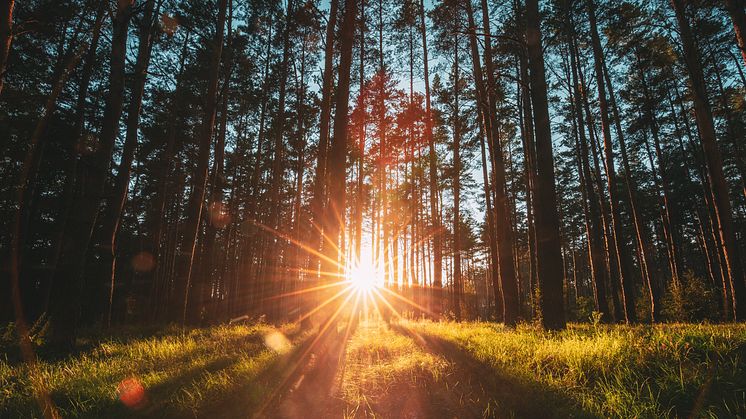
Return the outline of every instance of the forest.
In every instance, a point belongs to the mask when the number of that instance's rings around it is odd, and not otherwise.
[[[239,417],[445,417],[744,417],[746,411],[746,147],[746,1],[731,0],[0,0],[0,385],[0,417]]]

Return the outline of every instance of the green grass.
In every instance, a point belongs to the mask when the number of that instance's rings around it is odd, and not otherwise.
[[[407,410],[422,409],[420,395],[417,390],[441,379],[451,366],[441,357],[420,349],[413,339],[384,327],[361,326],[351,339],[347,347],[341,385],[341,396],[345,404],[345,416],[397,416],[406,417]]]
[[[706,325],[608,326],[572,325],[564,332],[548,333],[526,325],[513,331],[491,323],[441,323],[419,322],[404,325],[427,339],[449,342],[459,349],[462,358],[470,358],[484,366],[491,374],[545,389],[554,397],[561,397],[580,410],[571,414],[610,417],[733,417],[746,415],[746,364],[742,361],[746,353],[746,325]],[[515,406],[531,403],[536,394],[521,394],[512,393],[509,397],[527,400],[508,400]]]
[[[0,355],[0,417],[41,417],[41,412],[34,399],[34,382],[38,390],[40,384],[50,394],[62,417],[130,417],[135,413],[156,417],[207,416],[210,411],[223,411],[221,404],[241,393],[240,402],[231,404],[246,411],[255,408],[272,388],[276,374],[268,373],[275,362],[291,348],[291,344],[284,336],[295,336],[296,340],[304,338],[291,325],[278,329],[261,324],[250,326],[227,326],[183,331],[173,327],[151,337],[133,337],[126,331],[112,338],[96,336],[78,341],[86,350],[63,359],[56,359],[52,356],[43,356],[34,372],[24,364]],[[123,379],[126,383],[138,383],[144,389],[144,397],[136,408],[127,407],[121,400]],[[137,386],[132,395],[137,400]]]
[[[404,322],[390,326],[375,322],[361,324],[348,343],[340,367],[325,367],[326,361],[316,363],[337,377],[332,387],[335,401],[328,404],[341,417],[652,417],[746,417],[746,325],[699,325],[615,326],[571,325],[565,332],[549,333],[527,324],[511,330],[494,323],[464,322]],[[41,348],[38,369],[31,371],[7,344],[0,351],[0,417],[41,417],[34,398],[34,383],[47,389],[62,417],[248,417],[263,405],[272,413],[271,396],[287,397],[286,390],[275,392],[300,377],[292,371],[310,371],[293,367],[313,336],[290,325],[277,328],[260,324],[195,329],[182,332],[179,328],[118,330],[112,335],[89,335],[79,341],[79,352],[60,357]],[[136,409],[123,404],[122,382],[142,386],[145,397]]]

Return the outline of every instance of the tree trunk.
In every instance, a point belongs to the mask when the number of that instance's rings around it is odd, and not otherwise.
[[[103,221],[102,236],[103,260],[105,265],[110,268],[108,298],[104,321],[107,326],[111,325],[112,308],[114,299],[116,267],[116,247],[121,218],[129,189],[131,167],[137,145],[140,115],[146,80],[153,42],[152,38],[155,30],[158,12],[155,8],[155,0],[145,2],[145,8],[140,27],[139,43],[132,84],[130,101],[127,110],[126,132],[122,155],[112,192],[108,197]]]
[[[462,316],[461,310],[462,290],[462,269],[461,262],[460,225],[461,221],[460,214],[460,188],[461,166],[460,147],[461,137],[459,103],[459,80],[460,76],[459,61],[458,34],[454,33],[454,80],[453,84],[454,106],[454,111],[452,116],[453,130],[453,201],[453,265],[454,305],[455,320],[460,321]],[[468,10],[471,11],[470,0],[467,3]]]
[[[466,5],[470,36],[469,37],[472,59],[474,77],[481,116],[481,123],[488,142],[492,144],[491,149],[492,153],[491,158],[495,176],[493,186],[495,194],[496,224],[497,229],[496,233],[500,279],[503,302],[503,319],[506,325],[513,326],[517,322],[518,310],[518,304],[515,268],[513,261],[513,242],[509,206],[506,191],[506,185],[505,168],[500,141],[500,134],[497,120],[494,94],[488,91],[484,84],[476,37],[476,30],[471,3],[467,1]],[[489,74],[493,71],[489,63],[487,70],[487,81],[494,86],[494,77]],[[485,58],[491,60],[490,45],[488,41],[485,50]],[[487,22],[484,27],[486,36],[489,40],[489,25]]]
[[[425,91],[425,135],[429,151],[428,159],[429,163],[430,204],[431,220],[432,225],[431,229],[433,252],[433,285],[437,294],[442,287],[442,252],[441,235],[442,235],[438,202],[438,185],[437,160],[433,130],[433,123],[431,107],[431,101],[429,77],[429,67],[426,28],[424,0],[420,0],[420,18],[423,54],[424,77]]]
[[[578,138],[577,150],[579,171],[582,191],[585,199],[584,208],[587,212],[586,219],[586,232],[588,244],[589,258],[594,295],[595,309],[600,312],[602,321],[611,321],[607,298],[606,285],[608,277],[604,255],[601,211],[598,198],[593,186],[588,155],[588,146],[583,121],[581,87],[578,78],[578,59],[576,55],[574,46],[575,38],[574,24],[568,7],[566,11],[567,22],[570,38],[568,42],[574,99],[573,108]]]
[[[364,167],[366,140],[366,131],[367,113],[365,109],[365,6],[365,0],[361,0],[360,9],[360,18],[359,22],[360,34],[359,88],[358,99],[358,109],[361,114],[358,150],[356,193],[355,220],[355,251],[353,260],[357,263],[360,263],[362,240],[362,231],[364,204],[363,190],[364,178]],[[410,55],[410,67],[411,65],[411,53]]]
[[[534,194],[536,198],[536,212],[537,256],[540,293],[540,305],[542,312],[542,323],[545,328],[551,330],[565,329],[566,324],[563,303],[563,289],[561,245],[559,230],[559,220],[556,195],[551,131],[548,107],[547,91],[541,35],[538,0],[526,0],[526,38],[529,61],[531,94],[534,114],[536,157],[536,182]]]
[[[151,280],[156,291],[151,297],[151,305],[156,306],[163,297],[159,292],[163,287],[160,283],[165,275],[165,250],[161,244],[164,231],[167,198],[169,194],[168,190],[171,183],[170,179],[172,162],[176,153],[177,122],[180,111],[180,100],[182,92],[183,74],[185,65],[190,34],[187,32],[182,46],[178,70],[175,80],[176,84],[172,97],[166,134],[166,146],[159,160],[159,172],[157,176],[157,198],[154,207],[156,211],[151,237],[150,249],[156,269],[152,271]]]
[[[6,70],[8,57],[13,37],[13,18],[14,0],[4,0],[0,8],[0,95],[2,93]]]
[[[76,199],[76,210],[71,212],[66,227],[60,260],[53,282],[52,295],[53,299],[50,303],[50,344],[69,347],[74,345],[84,286],[83,269],[85,265],[87,252],[99,212],[110,164],[121,115],[124,89],[127,28],[132,13],[134,1],[121,0],[117,4],[117,10],[114,16],[109,76],[109,93],[107,97],[98,144],[94,152],[81,159],[76,183],[81,184],[81,193]]]
[[[189,301],[194,261],[203,211],[206,185],[208,176],[210,149],[215,122],[216,102],[220,65],[222,53],[227,4],[227,0],[219,0],[219,6],[215,37],[212,43],[212,49],[206,95],[204,101],[204,113],[200,133],[200,138],[198,146],[199,154],[192,182],[192,189],[187,203],[185,228],[180,249],[184,260],[180,261],[175,280],[175,293],[177,300],[180,304],[174,304],[175,311],[172,320],[179,320],[185,324]]]
[[[345,6],[340,35],[340,60],[338,70],[338,86],[336,96],[333,137],[331,139],[329,152],[329,202],[326,219],[338,221],[329,223],[328,227],[329,231],[328,237],[336,247],[327,256],[339,261],[344,253],[344,224],[346,203],[346,177],[347,143],[348,108],[349,104],[352,51],[356,11],[356,0],[345,0]]]
[[[647,286],[651,304],[651,321],[655,322],[660,320],[660,315],[662,306],[660,286],[657,280],[654,276],[655,269],[654,265],[655,261],[651,254],[650,245],[648,233],[639,211],[637,186],[632,176],[627,150],[626,144],[621,125],[621,120],[615,97],[615,93],[608,70],[604,61],[604,76],[605,82],[609,89],[609,96],[613,113],[618,140],[622,157],[623,166],[625,173],[625,182],[631,209],[637,242],[640,249],[641,263],[644,273],[644,279]]]
[[[725,0],[725,4],[733,22],[734,26],[734,30],[738,47],[741,53],[745,64],[746,62],[746,12],[744,11],[746,8],[746,2],[743,0]]]
[[[701,139],[707,166],[708,179],[711,186],[715,213],[720,227],[719,234],[722,240],[727,272],[732,290],[732,301],[734,320],[741,321],[746,319],[746,287],[743,268],[738,252],[732,211],[728,193],[728,186],[723,171],[722,158],[717,144],[712,114],[706,89],[706,84],[693,34],[688,20],[685,14],[686,1],[682,0],[671,0],[676,16],[683,48],[683,56],[688,71],[693,97],[695,116]]]
[[[603,76],[603,65],[602,61],[603,53],[597,28],[594,1],[588,0],[587,5],[591,31],[594,61],[594,67],[596,76],[603,135],[603,144],[607,176],[607,186],[611,211],[611,225],[614,232],[613,236],[616,252],[615,256],[622,286],[622,300],[626,322],[631,323],[636,322],[636,312],[634,298],[634,285],[631,264],[631,257],[627,246],[622,241],[624,236],[618,198],[613,152],[609,121],[609,113]]]
[[[338,0],[331,0],[328,24],[326,28],[326,37],[324,53],[324,65],[321,95],[321,107],[319,129],[319,139],[314,188],[311,206],[314,228],[319,233],[315,235],[314,250],[319,250],[323,248],[326,225],[324,217],[327,192],[327,170],[328,164],[329,130],[331,118],[333,68],[335,30],[338,6]],[[322,258],[311,256],[312,265],[311,270],[318,271],[323,264]]]
[[[524,153],[524,162],[526,174],[527,231],[528,235],[529,265],[530,286],[528,291],[532,317],[536,315],[536,287],[538,282],[536,252],[536,237],[534,215],[535,201],[533,193],[536,173],[535,168],[536,152],[534,138],[534,129],[532,119],[532,113],[531,96],[529,87],[530,81],[528,70],[528,60],[527,53],[523,47],[518,56],[519,76],[521,103],[521,108],[519,112],[519,118],[523,120],[521,125],[522,137],[522,142]],[[519,0],[514,0],[514,10],[516,17],[516,27],[523,27],[523,12]]]

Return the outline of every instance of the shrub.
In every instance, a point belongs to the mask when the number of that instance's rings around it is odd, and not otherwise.
[[[662,314],[667,321],[687,322],[717,321],[721,318],[720,309],[718,305],[719,291],[701,277],[697,276],[692,271],[687,271],[680,282],[672,282],[667,291],[663,301]]]
[[[575,302],[575,308],[571,313],[572,319],[581,322],[587,322],[592,321],[592,315],[595,309],[595,303],[593,297],[585,296],[578,296]]]

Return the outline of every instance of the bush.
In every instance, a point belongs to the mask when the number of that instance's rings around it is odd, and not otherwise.
[[[662,314],[667,321],[685,322],[717,321],[721,319],[720,309],[718,305],[719,297],[719,291],[702,278],[697,276],[692,271],[687,271],[684,275],[680,283],[672,282],[667,291],[663,299]]]
[[[571,311],[571,319],[580,322],[588,322],[592,321],[591,316],[595,309],[595,303],[593,297],[585,296],[579,296],[576,298],[574,310]]]

